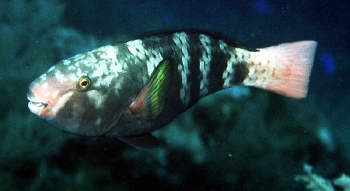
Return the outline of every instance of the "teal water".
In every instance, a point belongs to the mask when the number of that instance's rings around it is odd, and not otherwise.
[[[329,180],[339,177],[341,173],[350,174],[350,117],[349,77],[350,63],[349,12],[347,3],[342,1],[288,1],[278,2],[270,0],[228,1],[162,1],[90,0],[86,1],[28,0],[0,1],[0,58],[1,62],[0,147],[0,190],[180,190],[305,190],[305,182],[295,180],[295,175],[304,174],[303,164],[312,164],[314,172]],[[112,44],[151,31],[186,28],[212,30],[229,36],[249,47],[264,47],[297,40],[315,40],[319,43],[311,76],[308,99],[296,100],[253,88],[239,88],[218,93],[202,100],[194,107],[167,126],[153,134],[159,138],[161,146],[155,150],[147,151],[137,150],[114,138],[98,137],[83,137],[63,132],[48,125],[32,114],[27,107],[26,93],[29,83],[57,62],[74,55],[107,44]],[[332,62],[323,58],[325,52],[332,58]]]

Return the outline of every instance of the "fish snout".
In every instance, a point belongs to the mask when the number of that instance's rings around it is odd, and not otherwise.
[[[37,99],[34,93],[29,89],[27,93],[27,98],[29,102],[28,103],[28,107],[33,114],[40,116],[42,112],[42,111],[48,104],[42,101]]]

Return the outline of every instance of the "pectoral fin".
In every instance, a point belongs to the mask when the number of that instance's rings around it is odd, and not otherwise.
[[[133,136],[117,137],[120,139],[130,145],[136,148],[144,150],[147,149],[151,149],[156,148],[159,144],[157,139],[150,133],[145,133],[147,134],[144,134]]]
[[[137,119],[141,119],[142,121],[146,121],[157,118],[163,110],[165,105],[166,94],[167,94],[170,83],[172,77],[173,67],[170,60],[167,59],[160,62],[152,74],[150,79],[148,83],[147,83],[133,103],[129,107],[129,112],[134,115]]]

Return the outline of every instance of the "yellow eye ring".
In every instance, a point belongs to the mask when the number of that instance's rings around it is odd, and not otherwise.
[[[87,76],[81,76],[77,82],[76,85],[77,90],[80,91],[84,91],[88,90],[91,85],[91,79]]]

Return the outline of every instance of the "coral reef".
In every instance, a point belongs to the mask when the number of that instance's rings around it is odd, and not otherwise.
[[[307,182],[306,188],[317,191],[335,191],[334,186],[342,187],[344,191],[349,191],[350,189],[350,177],[344,174],[337,178],[332,181],[326,179],[316,174],[312,173],[312,166],[305,164],[304,167],[304,171],[307,173],[304,175],[298,175],[294,178],[298,181],[303,181]]]

